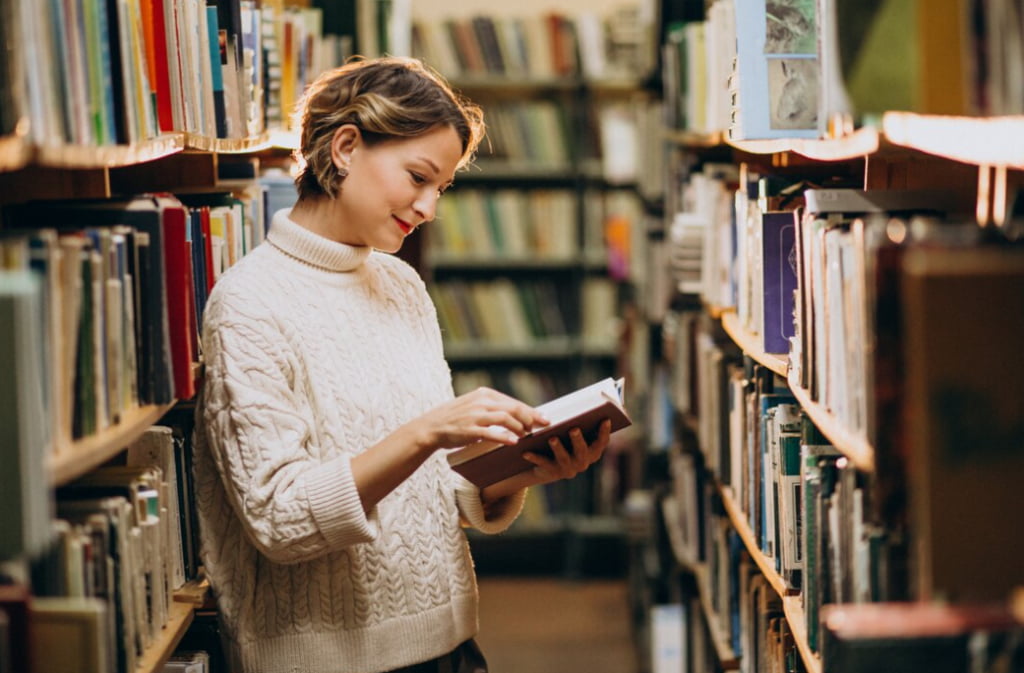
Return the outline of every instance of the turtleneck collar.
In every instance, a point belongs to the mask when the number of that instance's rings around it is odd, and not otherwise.
[[[270,229],[267,235],[267,241],[288,255],[315,267],[334,272],[347,272],[355,270],[363,264],[372,251],[371,247],[355,246],[329,240],[299,225],[290,218],[291,209],[283,209],[276,212],[273,216]]]

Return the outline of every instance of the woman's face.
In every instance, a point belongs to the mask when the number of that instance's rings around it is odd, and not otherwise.
[[[434,218],[437,199],[451,183],[462,154],[462,145],[458,135],[450,126],[440,126],[422,135],[410,138],[392,139],[368,145],[358,136],[347,153],[347,176],[342,183],[337,202],[339,217],[338,240],[352,245],[367,246],[386,252],[396,252],[410,233],[418,226]]]

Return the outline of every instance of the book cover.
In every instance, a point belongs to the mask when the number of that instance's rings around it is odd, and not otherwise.
[[[566,448],[572,450],[568,432],[579,426],[590,442],[595,437],[600,423],[606,419],[611,419],[613,433],[631,425],[632,421],[623,405],[623,380],[607,378],[541,405],[536,408],[548,417],[550,425],[527,434],[515,444],[508,445],[490,441],[480,441],[449,452],[447,459],[452,468],[481,488],[533,468],[533,464],[521,457],[526,451],[549,455],[548,440],[553,437],[559,437]]]
[[[734,139],[792,138],[798,137],[813,138],[818,136],[818,94],[819,64],[817,54],[816,9],[814,0],[737,0],[735,13],[737,37],[737,79],[740,113],[730,132]]]
[[[761,331],[763,347],[766,353],[789,353],[789,339],[795,334],[793,321],[794,295],[797,288],[795,249],[795,220],[792,211],[764,212],[762,218],[762,250],[763,306]]]
[[[101,673],[109,669],[108,643],[105,632],[106,618],[106,606],[101,599],[82,597],[47,597],[33,597],[30,609],[29,645],[31,652],[33,670],[51,673]]]
[[[0,472],[0,559],[10,559],[22,554],[38,552],[47,542],[48,521],[52,514],[52,502],[44,461],[50,450],[50,414],[45,395],[43,337],[41,330],[42,292],[39,281],[31,271],[0,271],[0,371],[5,371],[5,385],[0,386],[0,461],[5,466]]]
[[[1024,565],[1011,541],[1024,526],[1024,454],[1021,450],[1024,433],[1024,358],[1020,347],[1024,339],[1024,253],[1019,246],[980,245],[969,247],[920,244],[905,252],[901,275],[905,389],[902,408],[904,418],[914,419],[905,432],[908,463],[910,518],[915,534],[913,564],[917,598],[926,599],[942,596],[954,600],[1003,600],[1014,587],[1024,585]]]
[[[175,395],[176,399],[189,399],[195,395],[195,381],[192,367],[194,347],[192,337],[196,331],[190,299],[193,279],[190,273],[186,229],[187,210],[178,200],[168,194],[153,197],[160,210],[164,236],[165,289],[167,302],[167,323],[169,328],[170,350]]]

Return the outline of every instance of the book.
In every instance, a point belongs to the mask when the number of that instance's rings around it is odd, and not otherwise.
[[[763,276],[762,283],[762,323],[759,327],[765,352],[787,354],[789,350],[789,339],[794,336],[793,312],[794,308],[794,293],[797,289],[797,279],[795,265],[795,225],[793,213],[786,211],[763,212],[761,241],[762,245],[761,268]]]
[[[790,137],[818,137],[819,64],[817,55],[816,8],[814,2],[777,2],[762,0],[736,0],[737,62],[738,118],[734,118],[730,132],[733,140]]]
[[[579,427],[590,442],[594,439],[602,420],[611,419],[613,433],[631,425],[632,421],[624,406],[623,397],[623,379],[607,378],[536,407],[551,421],[549,425],[527,434],[516,443],[511,445],[482,440],[449,452],[447,459],[453,469],[481,488],[532,468],[533,464],[521,457],[526,451],[549,455],[548,440],[557,436],[566,448],[571,450],[569,430]]]
[[[1024,524],[1024,453],[1020,450],[1024,427],[1020,412],[1024,391],[1024,363],[1019,346],[1024,335],[1024,251],[1014,245],[941,246],[924,242],[905,252],[900,277],[904,331],[903,372],[906,383],[902,414],[913,422],[905,433],[910,517],[914,538],[912,559],[916,588],[912,597],[958,600],[1001,600],[1024,581],[1024,571],[1011,540]]]
[[[2,270],[0,275],[0,370],[5,371],[5,384],[0,387],[0,459],[5,467],[0,472],[0,561],[39,551],[46,543],[47,520],[52,516],[52,499],[47,484],[45,458],[51,452],[50,411],[47,405],[43,352],[44,336],[41,331],[42,289],[38,278],[28,270]]]
[[[82,597],[47,597],[33,597],[30,612],[31,625],[29,644],[32,654],[33,671],[52,673],[99,673],[108,669],[107,641],[104,635],[106,606],[101,599]]]
[[[822,613],[823,646],[822,661],[824,670],[849,673],[885,670],[912,673],[923,672],[936,673],[999,669],[998,661],[1006,662],[1011,670],[1018,668],[1009,662],[1019,662],[1021,655],[1020,623],[1002,603],[945,604],[928,602],[888,603],[824,606]]]

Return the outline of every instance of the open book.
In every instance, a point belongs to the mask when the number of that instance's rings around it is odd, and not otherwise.
[[[552,423],[524,436],[516,444],[510,445],[482,440],[450,452],[447,457],[452,468],[481,488],[532,468],[533,464],[521,457],[524,452],[552,455],[548,442],[552,436],[558,436],[568,451],[573,450],[568,431],[579,426],[588,442],[596,438],[601,421],[611,419],[613,433],[632,424],[623,404],[623,379],[607,378],[598,382],[548,402],[537,407]]]

